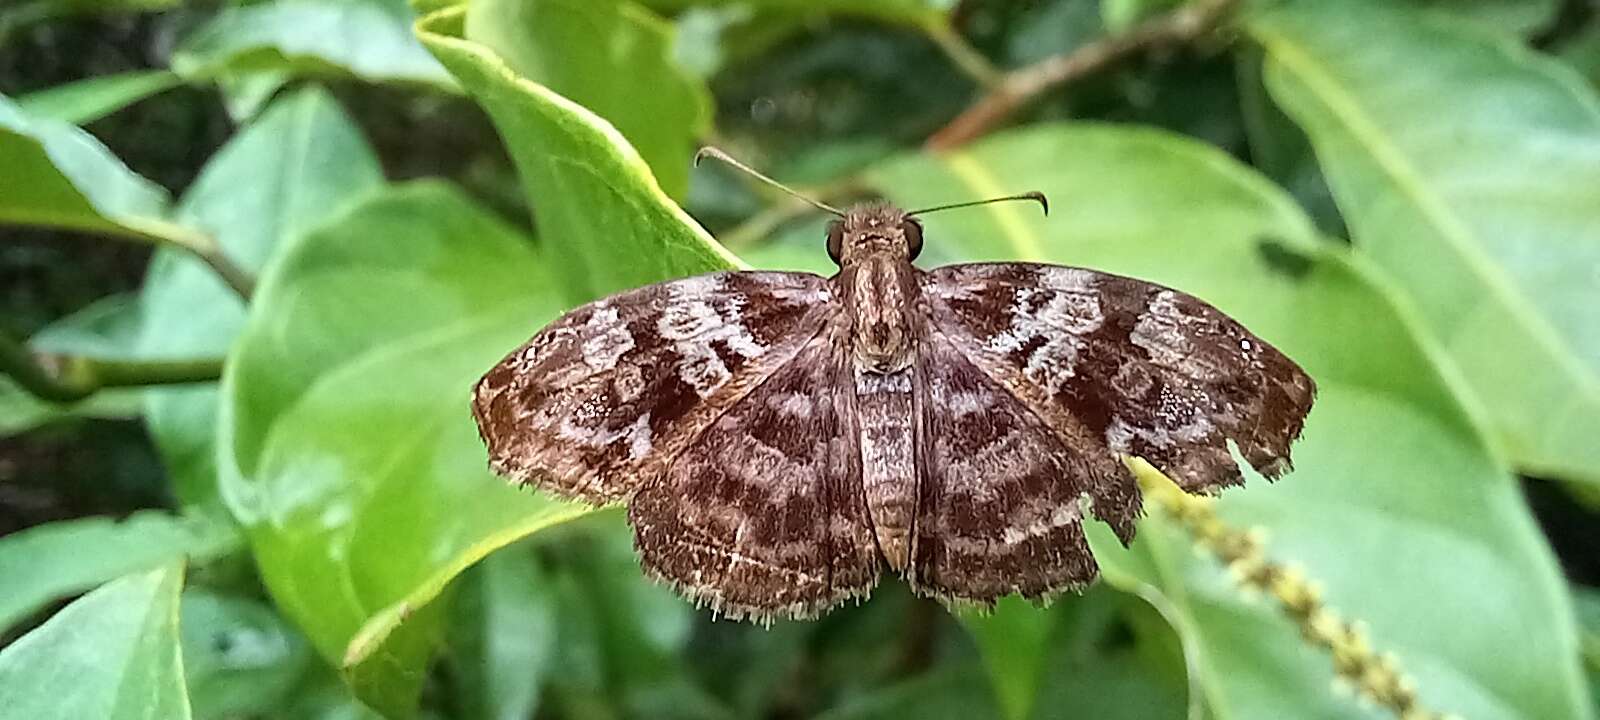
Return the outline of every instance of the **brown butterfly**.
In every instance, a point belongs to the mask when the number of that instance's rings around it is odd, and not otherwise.
[[[1028,263],[959,264],[923,271],[912,264],[924,244],[918,214],[972,203],[907,212],[883,203],[840,209],[812,202],[840,217],[829,226],[826,249],[840,270],[830,278],[799,272],[725,271],[660,283],[585,304],[563,315],[489,371],[475,388],[473,409],[494,470],[516,482],[597,505],[626,502],[643,568],[696,602],[738,619],[808,618],[872,591],[885,565],[925,596],[987,604],[1012,592],[1037,600],[1091,582],[1098,572],[1082,528],[1089,511],[1129,543],[1142,508],[1140,491],[1121,457],[1141,456],[1190,491],[1207,492],[1243,482],[1227,441],[1260,473],[1273,479],[1290,469],[1289,451],[1313,402],[1315,384],[1293,361],[1205,302],[1160,285],[1087,269]],[[716,150],[702,151],[768,180]],[[999,199],[1045,199],[1036,193]]]

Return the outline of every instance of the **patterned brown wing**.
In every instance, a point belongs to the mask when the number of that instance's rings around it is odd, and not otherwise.
[[[811,618],[847,599],[864,597],[878,580],[879,556],[862,494],[861,465],[847,354],[841,346],[846,328],[837,323],[811,338],[805,348],[730,408],[673,462],[665,475],[646,483],[632,501],[629,512],[644,567],[691,599],[729,616],[767,622],[776,617]]]
[[[503,476],[563,496],[599,504],[624,500],[645,480],[662,474],[669,463],[732,405],[793,358],[829,316],[832,297],[824,278],[804,273],[727,272],[670,281],[613,296],[576,308],[552,323],[490,370],[475,387],[473,409],[494,470]]]
[[[1090,447],[1095,441],[1075,427],[1052,428],[963,353],[951,338],[934,328],[924,336],[918,363],[918,395],[924,399],[919,444],[915,535],[907,579],[915,591],[947,601],[958,600],[988,604],[1012,591],[1037,600],[1093,581],[1098,569],[1084,536],[1083,517],[1088,505],[1125,540],[1130,539],[1139,510],[1138,490],[1126,468],[1108,450]]]
[[[1191,492],[1208,492],[1243,481],[1226,443],[1233,440],[1248,463],[1270,479],[1290,470],[1290,445],[1299,435],[1314,398],[1315,384],[1296,364],[1219,311],[1194,297],[1151,283],[1083,269],[1020,263],[952,265],[925,274],[923,284],[933,323],[961,353],[1012,394],[1081,455],[1110,453],[1142,457]]]

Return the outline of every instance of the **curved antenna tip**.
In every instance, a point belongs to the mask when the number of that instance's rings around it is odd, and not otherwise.
[[[726,153],[713,146],[703,146],[693,155],[692,165],[697,168],[706,157],[715,157],[719,159],[723,159],[727,158]]]
[[[1044,216],[1049,216],[1049,204],[1048,199],[1041,191],[1031,191],[1023,194],[1023,198],[1031,199],[1037,201],[1041,206]]]

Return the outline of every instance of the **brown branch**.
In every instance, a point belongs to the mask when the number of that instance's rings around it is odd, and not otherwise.
[[[934,151],[951,149],[975,139],[1006,120],[1047,91],[1099,71],[1130,56],[1156,48],[1190,43],[1209,33],[1225,20],[1237,4],[1239,0],[1196,0],[1177,9],[1139,24],[1120,34],[1103,38],[1066,53],[1056,55],[1029,66],[1006,73],[995,88],[926,140],[925,147]]]
[[[221,358],[207,358],[190,360],[130,361],[100,359],[82,356],[35,352],[8,336],[0,335],[0,375],[9,376],[23,389],[39,399],[59,403],[69,403],[79,401],[104,388],[184,384],[214,381],[220,378],[222,367]]]

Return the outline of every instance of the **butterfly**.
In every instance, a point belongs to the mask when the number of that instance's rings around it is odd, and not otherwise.
[[[1090,513],[1129,544],[1142,508],[1140,491],[1122,457],[1142,457],[1188,491],[1208,493],[1243,481],[1228,442],[1262,475],[1273,479],[1290,470],[1290,449],[1314,400],[1315,383],[1298,365],[1224,314],[1196,297],[1149,282],[1083,268],[1016,262],[957,264],[922,271],[913,264],[924,243],[919,214],[975,202],[911,212],[880,202],[839,209],[809,201],[839,217],[828,226],[826,250],[839,269],[831,278],[799,272],[727,271],[663,282],[591,302],[565,313],[487,372],[474,388],[473,409],[493,470],[517,483],[596,505],[625,503],[643,569],[696,603],[736,619],[813,618],[846,601],[866,598],[886,570],[901,575],[915,593],[953,603],[990,604],[1009,593],[1040,601],[1095,580],[1098,569],[1083,532]],[[714,149],[709,153],[775,184]]]

